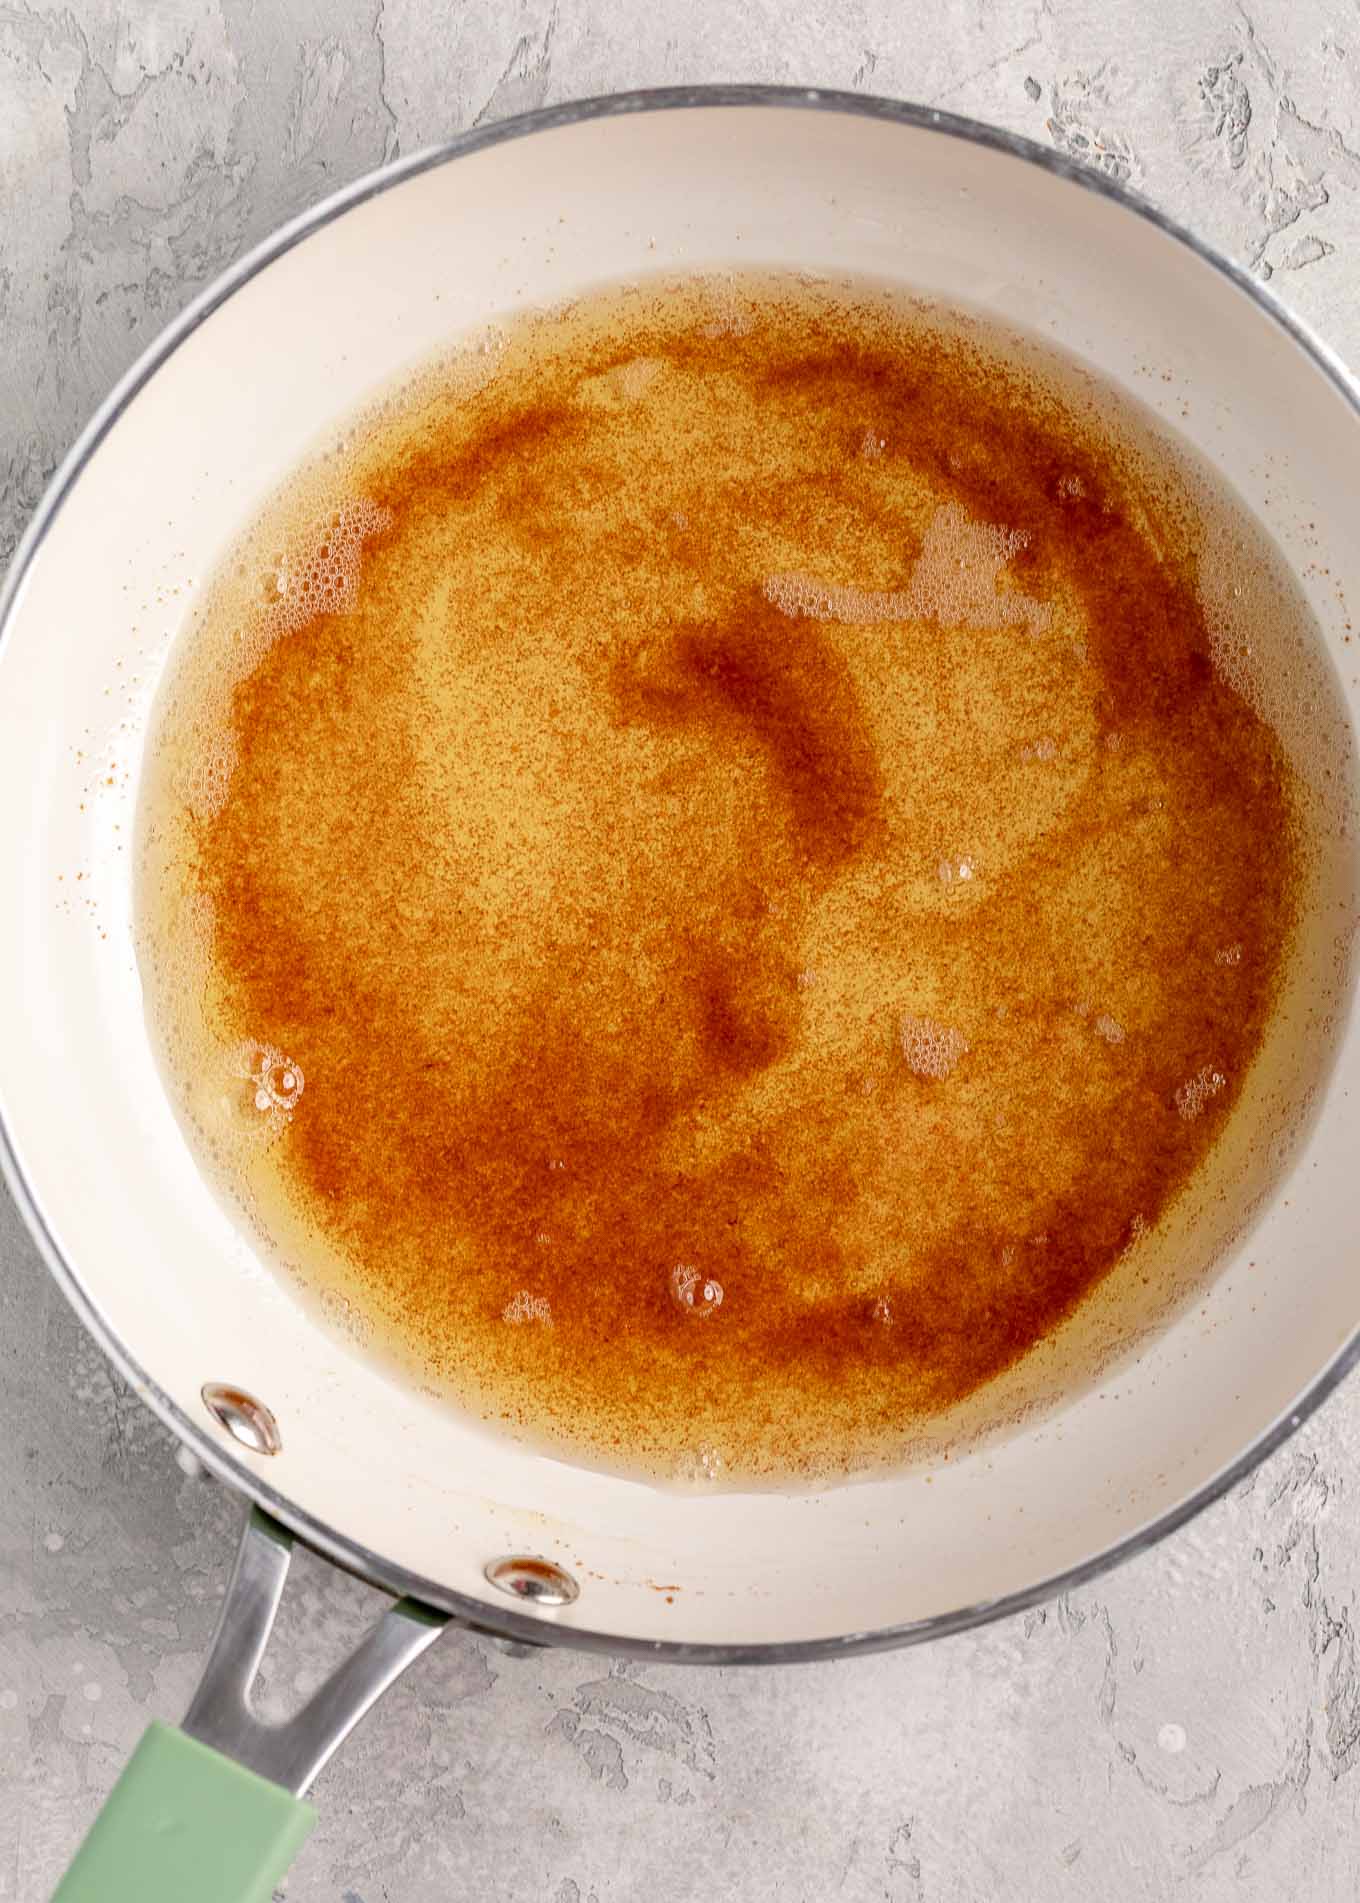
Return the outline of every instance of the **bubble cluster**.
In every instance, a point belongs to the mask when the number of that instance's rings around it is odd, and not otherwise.
[[[942,884],[947,885],[968,883],[974,879],[976,871],[974,859],[967,855],[961,855],[955,858],[949,858],[941,861],[937,868],[937,875]]]
[[[786,616],[862,625],[888,622],[933,621],[951,627],[998,628],[1017,625],[1033,636],[1045,632],[1052,620],[1051,606],[1028,595],[998,586],[1004,568],[1027,543],[1024,533],[978,522],[960,505],[951,501],[936,508],[906,589],[891,591],[869,590],[819,581],[801,572],[771,575],[764,584],[765,597]]]
[[[1335,828],[1346,824],[1347,784],[1355,764],[1355,741],[1330,681],[1325,653],[1300,616],[1293,595],[1295,586],[1277,551],[1266,549],[1264,536],[1250,520],[1211,504],[1204,511],[1204,543],[1198,564],[1198,584],[1209,640],[1210,657],[1219,676],[1275,731],[1307,794]]]
[[[950,1075],[969,1048],[966,1039],[957,1029],[939,1024],[928,1018],[903,1017],[900,1027],[901,1047],[909,1069],[916,1075],[925,1078],[942,1079]]]
[[[236,761],[235,747],[227,733],[219,728],[202,746],[188,764],[184,776],[184,789],[186,802],[192,811],[202,817],[207,817],[218,811],[224,802]]]
[[[1033,759],[1046,762],[1053,759],[1057,752],[1057,744],[1052,737],[1044,736],[1021,748],[1021,759]]]
[[[1227,1080],[1224,1073],[1207,1064],[1174,1092],[1174,1101],[1179,1114],[1185,1121],[1192,1121],[1200,1115],[1208,1102],[1226,1087]]]
[[[726,1462],[721,1453],[712,1445],[701,1445],[680,1457],[675,1470],[675,1481],[682,1486],[703,1486],[715,1484],[721,1480],[725,1472]]]
[[[196,711],[183,725],[191,745],[180,768],[181,789],[188,809],[199,818],[210,818],[222,809],[237,762],[236,740],[229,714],[234,687],[257,667],[269,648],[319,615],[351,613],[357,600],[364,540],[389,525],[390,515],[363,497],[353,495],[314,510],[306,530],[291,530],[260,565],[240,564],[258,579],[255,593],[232,603],[230,640],[217,650],[193,647],[188,651],[197,665],[188,680],[172,684],[162,725],[171,726],[179,699],[191,701]]]
[[[775,574],[766,580],[763,591],[767,599],[790,619],[804,618],[864,625],[904,620],[904,594],[875,591],[818,582],[803,573]]]
[[[721,1306],[724,1296],[722,1285],[714,1278],[705,1276],[691,1264],[678,1264],[670,1271],[669,1284],[672,1301],[685,1312],[701,1316],[711,1315]]]
[[[575,391],[577,402],[596,408],[617,408],[637,402],[645,396],[665,367],[658,357],[639,356],[583,379]]]
[[[700,326],[702,335],[714,340],[726,337],[743,337],[751,332],[755,319],[750,302],[741,292],[736,281],[730,276],[714,276],[704,287],[709,307],[709,318]]]
[[[301,1068],[272,1045],[249,1040],[237,1048],[230,1062],[233,1074],[246,1080],[252,1087],[255,1108],[263,1113],[273,1109],[291,1112],[303,1094],[305,1080]]]
[[[1102,1012],[1095,1017],[1093,1027],[1097,1035],[1112,1045],[1122,1043],[1126,1034],[1123,1025],[1111,1015]]]
[[[338,1290],[327,1288],[320,1292],[319,1305],[323,1314],[332,1327],[345,1338],[358,1344],[366,1343],[371,1338],[372,1328],[369,1319],[349,1298]]]
[[[1244,947],[1240,942],[1236,942],[1226,947],[1221,948],[1215,952],[1214,961],[1217,966],[1226,967],[1233,967],[1240,964]]]
[[[353,611],[357,597],[363,541],[391,524],[390,514],[361,496],[341,500],[324,526],[318,526],[300,546],[286,546],[275,574],[272,598],[266,585],[266,604],[272,620],[271,632],[288,633],[320,614],[341,614]]]
[[[536,1295],[526,1289],[519,1289],[503,1310],[502,1320],[512,1325],[537,1324],[551,1328],[553,1323],[550,1301],[545,1297]]]

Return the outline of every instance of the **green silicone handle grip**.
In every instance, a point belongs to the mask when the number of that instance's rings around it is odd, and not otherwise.
[[[312,1807],[180,1730],[153,1720],[54,1895],[53,1903],[269,1903],[276,1886],[316,1822]]]

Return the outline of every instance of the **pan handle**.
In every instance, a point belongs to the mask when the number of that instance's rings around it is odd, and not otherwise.
[[[53,1903],[256,1903],[266,1903],[315,1823],[315,1813],[301,1796],[350,1731],[401,1673],[434,1642],[447,1622],[446,1615],[409,1599],[396,1602],[293,1718],[280,1725],[265,1724],[251,1711],[250,1692],[271,1631],[291,1559],[293,1536],[257,1509],[251,1510],[204,1675],[180,1730],[153,1720],[54,1895]]]

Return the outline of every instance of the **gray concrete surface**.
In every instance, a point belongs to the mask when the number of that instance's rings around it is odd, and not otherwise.
[[[320,1780],[322,1824],[289,1879],[291,1903],[541,1897],[546,1903],[833,1898],[953,1903],[982,1899],[1350,1900],[1360,1886],[1360,1699],[1353,1600],[1360,1563],[1360,1386],[1353,1382],[1291,1446],[1191,1529],[1094,1587],[1013,1622],[911,1654],[793,1672],[607,1669],[568,1653],[515,1662],[461,1635],[443,1640]],[[707,79],[813,82],[905,95],[1012,126],[1128,180],[1271,282],[1355,364],[1360,351],[1360,14],[1324,0],[1111,4],[1106,0],[823,0],[455,0],[72,0],[0,0],[0,554],[6,554],[63,448],[119,371],[196,289],[269,229],[342,180],[471,122],[610,87]],[[241,1511],[220,1488],[181,1476],[168,1437],[120,1386],[67,1312],[7,1204],[0,1214],[0,1900],[40,1903],[149,1715],[180,1715],[210,1636]],[[376,1595],[304,1561],[267,1666],[267,1696],[281,1706],[308,1688],[369,1617]]]

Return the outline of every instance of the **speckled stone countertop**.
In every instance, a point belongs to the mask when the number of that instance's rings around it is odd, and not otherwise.
[[[1093,1587],[1008,1623],[902,1655],[784,1671],[615,1668],[564,1651],[516,1661],[463,1634],[445,1637],[368,1721],[316,1786],[322,1824],[288,1879],[290,1903],[450,1903],[461,1896],[585,1903],[841,1898],[953,1903],[967,1899],[1352,1900],[1360,1886],[1360,1696],[1352,1599],[1360,1570],[1360,1386],[1354,1379],[1284,1451],[1190,1528]],[[1279,290],[1352,364],[1360,361],[1360,15],[1332,0],[968,0],[791,1],[461,0],[0,0],[0,557],[7,554],[62,450],[125,365],[198,288],[278,223],[353,175],[477,121],[616,87],[724,79],[814,83],[901,95],[1010,126],[1130,182]],[[8,1204],[0,1208],[0,1900],[41,1903],[150,1714],[180,1717],[210,1638],[243,1509],[223,1488],[181,1474],[170,1438],[116,1380],[65,1307]],[[303,1555],[266,1666],[266,1701],[294,1704],[369,1621],[378,1596]]]

